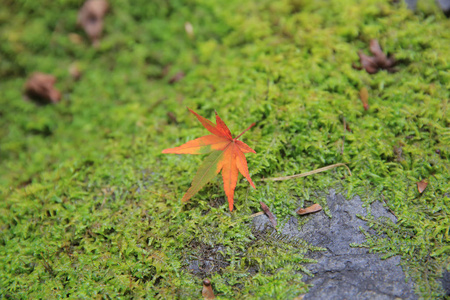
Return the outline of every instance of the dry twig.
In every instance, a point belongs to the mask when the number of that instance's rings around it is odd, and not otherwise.
[[[338,163],[311,171],[299,174],[288,176],[279,177],[267,178],[260,179],[260,181],[282,181],[296,178],[305,177],[311,175],[329,170],[340,166],[345,166],[348,171],[351,177],[352,174],[350,170],[346,164],[342,163]]]

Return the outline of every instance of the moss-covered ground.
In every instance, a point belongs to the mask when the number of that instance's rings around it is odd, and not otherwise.
[[[314,1],[310,0],[144,1],[110,0],[111,9],[105,20],[104,38],[96,50],[76,25],[76,15],[83,1],[67,0],[49,1],[3,0],[0,6],[0,250],[0,299],[31,299],[200,298],[202,277],[210,277],[216,295],[224,298],[289,299],[308,291],[301,278],[311,262],[305,252],[312,247],[301,243],[273,241],[252,235],[250,214],[260,211],[259,201],[265,201],[282,224],[305,200],[320,203],[326,210],[325,193],[335,187],[349,197],[358,193],[366,203],[383,200],[400,221],[395,225],[372,223],[382,237],[369,235],[366,246],[387,256],[402,255],[405,272],[416,282],[416,293],[423,298],[440,298],[444,294],[436,278],[450,266],[450,170],[449,166],[450,148],[450,23],[432,1],[421,1],[415,14],[398,1],[352,0]],[[160,151],[208,133],[185,108],[190,107],[211,120],[216,110],[235,134],[255,121],[257,125],[241,138],[258,152],[247,156],[250,173],[258,188],[254,191],[241,176],[236,189],[235,210],[230,214],[219,175],[186,204],[180,202],[203,156],[162,155]],[[64,99],[56,105],[39,106],[23,99],[22,87],[28,75],[35,71],[55,74]],[[369,39],[378,39],[383,49],[397,58],[397,73],[381,71],[373,75],[351,67],[358,62],[358,49],[368,54]],[[218,271],[197,275],[190,272],[189,263],[214,249],[221,249]],[[342,168],[303,178],[278,182],[261,182],[262,178],[297,174],[340,162],[348,163],[353,175]],[[368,88],[370,109],[365,111],[358,96],[362,87]],[[67,70],[75,62],[84,74],[78,82],[72,79]],[[423,195],[417,191],[416,182],[426,178],[430,182]],[[168,79],[181,70],[187,76],[171,85]],[[185,32],[186,21],[193,25],[194,37]]]

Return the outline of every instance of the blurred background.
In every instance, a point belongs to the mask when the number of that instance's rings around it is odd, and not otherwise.
[[[219,1],[193,0],[127,1],[123,0],[55,1],[1,0],[0,13],[0,289],[12,299],[73,297],[78,298],[196,298],[203,279],[187,271],[187,258],[195,249],[193,241],[201,238],[204,245],[223,245],[229,254],[250,248],[251,231],[247,216],[260,210],[259,201],[264,201],[281,221],[296,214],[292,211],[310,201],[321,204],[328,213],[325,196],[332,187],[350,197],[358,194],[366,204],[382,199],[398,218],[398,230],[390,232],[393,243],[372,239],[371,250],[401,256],[420,296],[440,298],[445,294],[440,279],[449,265],[450,244],[449,175],[450,22],[448,1],[341,0]],[[354,175],[350,177],[345,169],[293,181],[278,183],[258,183],[255,191],[241,177],[236,190],[234,215],[228,215],[220,176],[184,206],[180,202],[203,158],[196,156],[161,155],[161,151],[207,134],[186,107],[211,120],[216,110],[235,135],[255,121],[256,126],[241,138],[258,153],[247,155],[250,173],[256,184],[262,178],[293,175],[338,163],[347,163]],[[310,263],[303,254],[281,250],[276,260],[265,247],[251,263],[255,265],[267,265],[268,271],[249,274],[233,255],[227,256],[232,267],[210,275],[216,292],[226,298],[267,297],[289,299],[307,291],[294,266]],[[417,183],[425,179],[428,183],[425,192],[417,190]],[[413,232],[414,239],[401,233],[404,228]]]

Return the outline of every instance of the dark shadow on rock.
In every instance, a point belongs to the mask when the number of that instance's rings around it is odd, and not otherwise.
[[[405,282],[405,275],[400,265],[400,257],[392,257],[383,261],[378,254],[370,254],[368,249],[351,247],[351,243],[360,244],[365,242],[365,237],[361,232],[359,227],[369,230],[364,221],[360,219],[355,215],[367,216],[367,213],[360,198],[356,197],[351,200],[347,200],[341,195],[337,194],[332,190],[327,198],[329,208],[333,217],[329,218],[323,211],[309,216],[310,220],[299,229],[297,217],[292,217],[280,232],[295,238],[300,238],[313,245],[327,249],[327,251],[311,253],[311,258],[316,259],[319,263],[310,265],[309,269],[314,277],[305,276],[305,282],[313,285],[303,299],[418,299],[413,290],[413,285],[411,281]],[[370,206],[370,213],[376,218],[388,218],[395,222],[395,218],[380,202],[376,202]],[[254,228],[262,228],[264,221],[268,222],[268,217],[261,215],[254,219]]]
[[[450,296],[450,272],[448,271],[444,271],[443,274],[443,276],[441,280],[442,281],[442,285],[446,293],[446,296]]]
[[[446,16],[449,17],[450,17],[450,0],[437,0],[438,3],[441,8]]]

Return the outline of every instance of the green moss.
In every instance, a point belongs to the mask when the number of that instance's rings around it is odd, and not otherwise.
[[[416,281],[418,295],[437,298],[443,295],[434,276],[450,266],[449,167],[450,147],[449,112],[450,68],[449,22],[433,4],[423,4],[415,14],[390,1],[293,1],[158,1],[111,1],[112,10],[106,18],[104,39],[98,49],[93,49],[75,22],[80,1],[7,1],[0,15],[0,56],[0,140],[0,290],[16,299],[63,297],[84,298],[199,298],[202,279],[187,271],[188,258],[199,253],[191,243],[196,240],[210,247],[225,246],[227,267],[210,277],[216,292],[224,298],[237,298],[241,295],[284,299],[304,293],[308,287],[300,281],[310,262],[304,254],[307,244],[298,248],[253,237],[248,216],[260,210],[259,201],[264,201],[283,223],[305,201],[316,201],[326,208],[325,195],[329,188],[337,188],[349,196],[359,194],[366,203],[383,199],[399,219],[398,225],[369,223],[387,235],[382,238],[368,235],[367,247],[389,255],[402,255],[405,269]],[[185,205],[180,203],[203,157],[160,154],[162,149],[173,147],[206,133],[185,107],[189,107],[210,118],[216,109],[235,134],[254,121],[258,124],[242,138],[258,153],[247,155],[251,175],[258,187],[253,191],[244,179],[237,183],[234,213],[229,214],[227,205],[210,205],[225,196],[218,176]],[[28,74],[35,71],[53,73],[58,79],[57,87],[64,92],[59,105],[39,107],[22,99],[22,88]],[[380,72],[373,75],[351,68],[358,61],[357,50],[368,53],[368,41],[374,38],[399,61],[397,73]],[[299,179],[280,182],[262,182],[257,179],[300,173],[339,162],[349,162],[353,177],[343,168]],[[73,62],[82,66],[83,77],[75,83],[67,71]],[[369,90],[370,109],[365,112],[358,97],[361,86]],[[415,183],[427,177],[429,184],[423,195],[418,193]],[[170,77],[182,70],[187,76],[173,85],[167,84]],[[184,32],[185,21],[194,25],[194,39]],[[81,35],[84,43],[74,45],[69,38],[74,33]],[[344,117],[352,132],[344,131]],[[164,68],[170,64],[169,74],[164,77]]]

